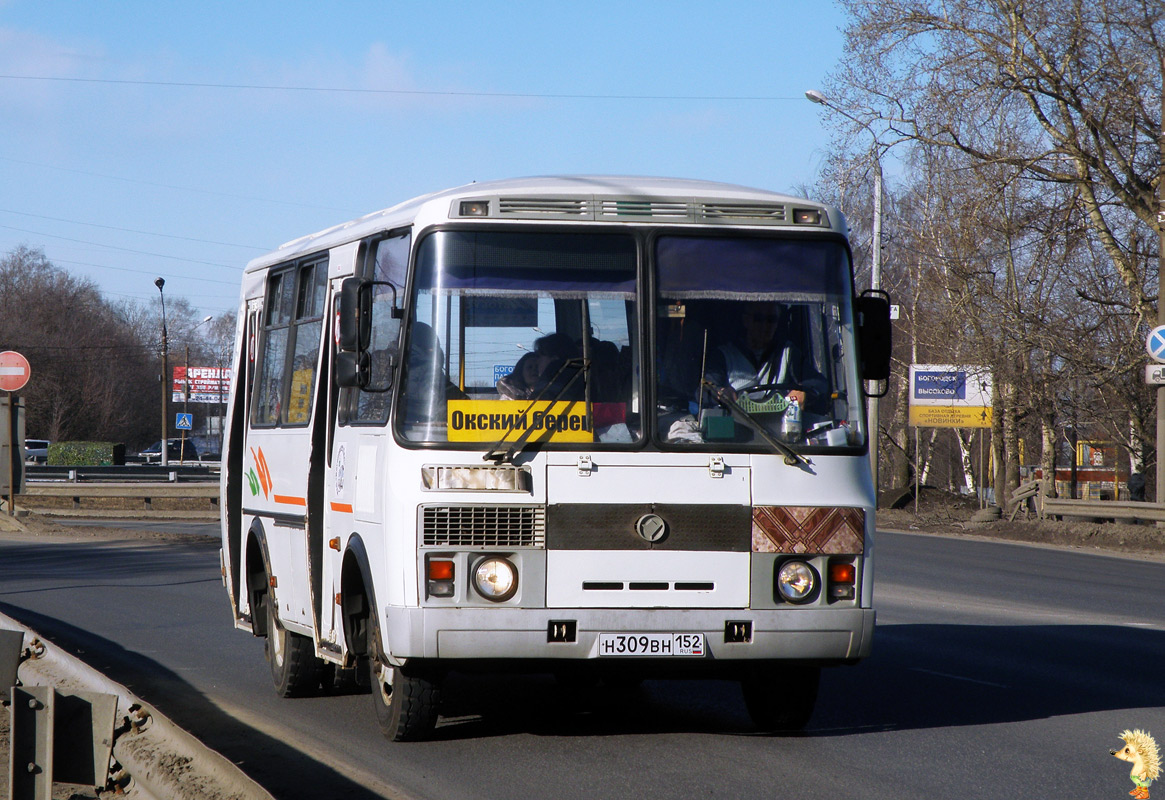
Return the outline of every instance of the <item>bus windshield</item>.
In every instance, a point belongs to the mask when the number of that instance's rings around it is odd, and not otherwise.
[[[660,235],[650,243],[655,288],[653,355],[640,357],[637,239],[625,234],[523,231],[438,231],[421,240],[416,257],[406,358],[395,422],[401,439],[421,443],[458,443],[511,454],[531,443],[567,447],[635,444],[652,428],[644,409],[653,409],[655,444],[666,449],[771,450],[781,445],[838,448],[864,445],[862,390],[856,358],[848,250],[840,240],[760,236]],[[641,403],[639,375],[647,375],[653,402]]]
[[[403,380],[396,421],[400,437],[415,442],[481,443],[482,447],[519,440],[551,444],[589,442],[631,443],[640,437],[638,387],[633,379],[638,363],[637,247],[634,237],[614,234],[479,231],[438,231],[423,239],[418,248]]]
[[[855,354],[848,251],[836,240],[740,237],[661,236],[654,246],[654,264],[658,291],[655,341],[658,354],[656,364],[657,436],[665,445],[681,447],[767,447],[768,436],[791,445],[846,447],[863,445],[864,437],[861,388]]]

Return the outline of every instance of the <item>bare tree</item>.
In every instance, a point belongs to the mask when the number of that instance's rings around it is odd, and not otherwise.
[[[34,376],[22,393],[26,400],[27,428],[31,434],[52,440],[85,439],[120,441],[133,437],[149,403],[142,391],[152,385],[152,355],[147,344],[137,339],[92,283],[72,277],[50,264],[42,251],[21,247],[0,258],[0,347],[21,351],[29,360]]]
[[[1027,434],[1039,442],[1045,477],[1054,471],[1058,425],[1097,426],[1148,462],[1153,423],[1139,371],[1141,341],[1156,312],[1154,267],[1157,241],[1156,192],[1164,138],[1159,143],[1165,5],[1147,0],[1051,0],[1037,4],[1012,0],[843,0],[853,20],[846,32],[847,57],[828,89],[833,103],[869,131],[884,131],[884,138],[903,142],[911,172],[896,204],[902,214],[896,251],[912,251],[908,291],[934,295],[911,309],[916,317],[929,308],[929,322],[911,321],[916,353],[943,353],[921,341],[924,332],[939,330],[960,341],[944,348],[948,358],[985,360],[995,372],[1000,399],[997,435],[1000,495],[1015,485],[1019,439]]]

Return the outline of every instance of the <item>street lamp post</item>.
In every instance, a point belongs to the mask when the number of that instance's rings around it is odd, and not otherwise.
[[[872,236],[872,257],[870,289],[879,290],[881,285],[881,240],[883,209],[882,203],[883,187],[883,174],[880,157],[882,146],[876,134],[867,123],[832,105],[822,93],[816,90],[807,90],[804,95],[810,102],[828,107],[857,123],[869,133],[873,140],[872,150],[874,171],[874,186]],[[878,463],[879,413],[879,397],[871,397],[868,408],[870,447],[870,465],[873,477],[876,503],[879,475]]]
[[[159,290],[161,301],[162,339],[162,430],[160,453],[160,464],[168,467],[168,423],[170,383],[168,361],[168,337],[163,289],[165,282],[163,278],[159,277],[154,282]]]

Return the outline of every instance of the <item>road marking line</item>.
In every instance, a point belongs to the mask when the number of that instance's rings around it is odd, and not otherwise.
[[[951,679],[983,685],[998,688],[1006,689],[1011,687],[1003,684],[956,675],[920,668],[909,668],[913,671]]]

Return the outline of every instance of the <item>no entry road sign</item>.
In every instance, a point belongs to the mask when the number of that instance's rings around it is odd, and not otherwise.
[[[0,390],[11,392],[18,391],[25,386],[29,379],[31,372],[29,363],[25,357],[16,351],[2,351],[0,355]]]
[[[1151,358],[1158,362],[1165,362],[1165,325],[1159,325],[1151,330],[1147,338],[1146,345],[1146,351]]]

